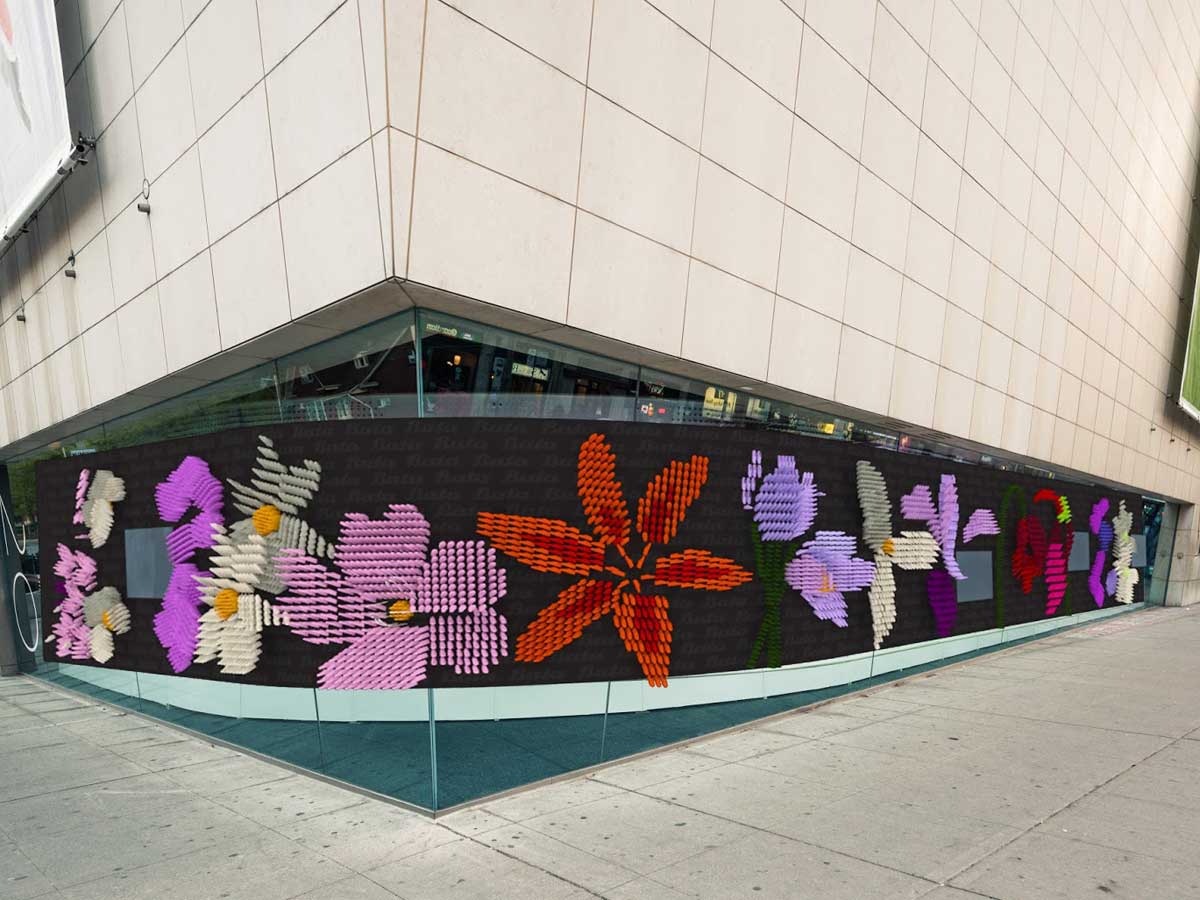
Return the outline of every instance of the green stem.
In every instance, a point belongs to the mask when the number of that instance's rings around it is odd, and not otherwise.
[[[775,585],[764,585],[764,611],[747,666],[749,668],[757,668],[763,649],[767,651],[767,666],[772,667],[780,666],[781,649],[780,610],[783,588]]]
[[[774,668],[780,666],[782,657],[781,602],[787,588],[785,577],[786,565],[795,552],[796,542],[763,542],[755,529],[753,535],[757,573],[764,590],[764,611],[747,665],[748,669],[757,667],[765,648],[767,666]]]

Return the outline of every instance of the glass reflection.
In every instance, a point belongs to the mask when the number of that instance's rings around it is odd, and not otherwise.
[[[273,363],[265,363],[214,383],[107,423],[103,426],[103,435],[95,441],[95,450],[105,450],[255,425],[279,423],[280,419],[275,369]]]
[[[420,315],[423,400],[422,415],[433,417],[506,417],[631,420],[637,388],[637,367],[480,324],[422,311]]]
[[[417,358],[415,338],[415,314],[407,313],[365,327],[287,356],[278,360],[281,416],[284,421],[298,422],[371,418],[415,417],[417,413]]]

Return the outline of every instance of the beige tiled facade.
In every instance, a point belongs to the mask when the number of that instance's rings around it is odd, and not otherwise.
[[[505,311],[535,317],[569,343],[609,338],[659,361],[702,366],[786,400],[834,406],[883,423],[1048,463],[1191,504],[1200,498],[1200,429],[1173,402],[1194,280],[1193,220],[1200,102],[1200,5],[1180,0],[775,0],[57,0],[72,129],[99,136],[94,162],[70,175],[0,266],[0,447],[29,447],[205,380],[194,366],[224,353],[223,371],[256,361],[255,339],[389,277],[444,289]],[[1185,504],[1169,598],[1200,599],[1200,530],[1191,506]],[[319,340],[337,330],[327,322],[292,327],[288,341]],[[145,187],[153,212],[136,210]],[[63,276],[73,250],[77,279]]]

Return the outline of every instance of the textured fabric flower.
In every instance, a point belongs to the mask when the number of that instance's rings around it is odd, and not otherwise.
[[[196,575],[201,601],[207,608],[199,618],[199,631],[193,660],[200,664],[216,659],[221,673],[243,675],[253,671],[261,655],[261,634],[265,626],[286,624],[286,617],[256,592],[271,564],[271,553],[262,537],[256,534],[236,543],[224,527],[213,523],[214,538],[210,573]]]
[[[1132,513],[1126,509],[1125,500],[1120,500],[1118,514],[1112,519],[1113,537],[1112,549],[1114,558],[1112,567],[1106,579],[1106,586],[1109,594],[1113,596],[1118,603],[1131,604],[1134,598],[1134,589],[1140,578],[1140,573],[1131,565],[1136,545],[1131,535],[1132,521]]]
[[[243,544],[256,535],[261,538],[267,557],[258,578],[257,589],[273,594],[279,593],[284,586],[274,571],[275,558],[285,549],[295,549],[317,558],[333,556],[334,547],[303,518],[304,511],[315,498],[320,486],[321,468],[318,462],[306,459],[299,465],[284,464],[270,439],[260,434],[258,451],[252,471],[254,476],[248,485],[233,479],[227,479],[234,507],[246,517],[229,524],[229,535],[235,543]]]
[[[824,495],[816,490],[813,473],[805,472],[802,477],[797,470],[794,456],[778,455],[775,470],[767,474],[760,487],[756,482],[761,474],[761,451],[754,451],[743,485],[743,508],[753,509],[753,519],[762,541],[789,541],[799,538],[812,526],[817,510],[817,498]]]
[[[188,455],[155,489],[155,502],[161,521],[178,524],[191,509],[198,511],[193,517],[172,530],[166,540],[168,558],[172,567],[160,610],[155,614],[153,627],[156,637],[167,652],[168,662],[174,672],[182,672],[193,663],[199,631],[199,619],[202,602],[198,577],[212,574],[193,563],[196,552],[211,549],[215,539],[213,525],[223,525],[224,492],[220,480],[215,477],[204,459]]]
[[[84,524],[88,529],[87,537],[94,549],[102,547],[110,537],[115,515],[114,504],[125,499],[125,482],[108,470],[97,470],[88,483],[89,472],[85,469],[81,472],[76,494],[76,505],[75,524]]]
[[[425,680],[428,665],[452,668],[458,674],[485,674],[507,654],[507,621],[493,606],[506,594],[505,570],[496,565],[495,552],[480,541],[441,542],[428,551],[430,526],[415,506],[392,504],[379,521],[354,512],[344,518],[335,550],[336,570],[297,550],[284,550],[275,562],[288,591],[277,599],[296,635],[313,644],[344,644],[346,648],[319,667],[318,685],[327,689],[406,689]]]
[[[904,518],[925,522],[929,533],[936,542],[945,567],[945,572],[930,572],[927,576],[927,594],[934,617],[937,634],[941,637],[949,636],[953,632],[957,619],[957,591],[954,582],[967,579],[958,564],[956,552],[959,532],[960,510],[955,475],[943,474],[940,479],[937,502],[934,501],[930,487],[921,483],[900,498],[901,513]],[[967,543],[982,535],[996,534],[1000,531],[992,510],[980,508],[973,511],[963,532],[963,544]]]
[[[54,644],[57,657],[81,660],[91,659],[102,664],[111,660],[115,651],[114,634],[125,634],[131,629],[131,616],[116,588],[108,586],[96,590],[98,576],[96,559],[81,551],[74,551],[60,542],[54,571],[60,580],[57,587],[64,598],[53,610],[57,616],[44,643]],[[79,540],[88,540],[94,549],[107,544],[114,522],[114,504],[126,498],[124,482],[108,470],[91,471],[84,467],[77,478],[72,524],[87,526],[87,533],[75,536]]]
[[[926,570],[932,567],[939,553],[939,546],[933,535],[926,531],[903,531],[893,535],[892,508],[885,480],[876,467],[866,460],[856,462],[857,491],[863,515],[863,540],[874,553],[875,572],[868,593],[873,619],[874,647],[878,649],[893,627],[896,619],[894,566],[909,570]]]
[[[58,616],[46,638],[46,644],[54,644],[57,657],[81,660],[91,659],[102,664],[109,662],[115,653],[114,635],[128,633],[131,628],[131,615],[116,588],[108,586],[96,590],[98,575],[96,559],[81,551],[73,551],[61,542],[57,547],[58,557],[53,570],[60,580],[58,588],[65,598],[53,609]]]
[[[831,621],[841,627],[847,627],[847,608],[843,593],[865,588],[872,582],[875,572],[875,564],[855,556],[856,540],[853,536],[834,531],[819,531],[786,566],[786,579],[790,586],[799,591],[820,619]]]
[[[817,489],[813,472],[798,473],[794,456],[778,455],[775,468],[762,479],[762,453],[755,449],[742,482],[743,508],[753,511],[752,541],[755,553],[755,570],[764,590],[764,611],[747,666],[756,667],[765,650],[767,666],[776,668],[782,664],[782,599],[789,585],[799,591],[819,619],[847,628],[847,609],[843,593],[863,588],[871,579],[873,565],[854,556],[856,539],[842,532],[820,532],[801,548],[798,540],[814,525],[818,510],[818,498],[825,496]]]
[[[1091,533],[1097,535],[1097,547],[1089,573],[1088,583],[1090,592],[1097,607],[1102,607],[1105,601],[1106,587],[1103,577],[1103,568],[1114,539],[1114,532],[1112,524],[1104,518],[1110,507],[1108,498],[1101,498],[1093,505],[1089,518],[1089,526]],[[1115,581],[1112,589],[1106,592],[1111,595],[1115,590]]]
[[[87,597],[97,586],[97,564],[95,559],[82,551],[74,551],[61,542],[57,547],[58,557],[52,570],[60,580],[58,588],[64,598],[53,610],[58,617],[53,624],[46,639],[46,644],[54,644],[56,657],[83,660],[91,658],[91,632],[84,619],[84,604]]]
[[[561,520],[486,512],[478,514],[477,530],[498,549],[539,572],[575,575],[581,579],[561,591],[556,601],[542,610],[516,642],[516,660],[539,663],[579,637],[585,627],[609,613],[627,650],[635,655],[650,686],[666,686],[668,677],[672,626],[668,616],[669,600],[655,590],[672,587],[725,592],[753,577],[733,561],[696,548],[650,558],[656,546],[670,543],[707,479],[708,457],[694,456],[689,461],[673,461],[650,482],[636,506],[636,522],[631,521],[622,486],[615,476],[616,457],[603,435],[593,434],[582,443],[578,457],[577,488],[592,534],[587,534]],[[628,551],[634,525],[644,545],[636,558]]]
[[[155,617],[155,633],[165,648],[173,671],[181,672],[191,664],[216,660],[222,673],[244,675],[254,669],[262,653],[261,634],[264,627],[286,624],[282,612],[265,598],[281,593],[285,586],[276,571],[276,562],[285,550],[297,550],[316,557],[331,557],[335,549],[302,516],[320,488],[321,466],[311,459],[296,465],[284,464],[271,439],[261,435],[249,485],[229,478],[228,483],[234,507],[245,517],[224,525],[224,491],[203,460],[189,456],[156,489],[156,502],[162,520],[176,523],[193,506],[199,513],[172,531],[168,538],[168,553],[173,569],[161,610]],[[192,561],[196,552],[212,548],[211,566],[207,571]]]
[[[107,586],[84,599],[83,608],[85,625],[90,629],[89,648],[91,658],[101,663],[106,663],[113,657],[115,650],[114,634],[125,634],[131,630],[131,614],[115,587]]]
[[[1075,533],[1071,527],[1072,515],[1068,499],[1055,491],[1044,488],[1037,491],[1034,496],[1034,504],[1043,503],[1054,504],[1055,520],[1045,538],[1045,551],[1042,562],[1042,570],[1047,586],[1047,602],[1044,613],[1048,616],[1055,614],[1067,597],[1068,585],[1067,570]],[[1020,521],[1018,527],[1018,545],[1022,545]]]

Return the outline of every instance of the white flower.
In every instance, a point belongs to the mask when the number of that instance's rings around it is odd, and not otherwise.
[[[77,520],[88,527],[88,538],[93,548],[99,548],[106,543],[110,535],[114,519],[114,503],[124,500],[126,495],[124,481],[108,470],[99,470],[95,474],[88,489],[77,510]]]
[[[896,619],[894,565],[907,570],[931,569],[938,556],[939,546],[932,534],[926,531],[902,531],[897,535],[893,534],[892,509],[883,475],[869,462],[860,459],[856,465],[857,489],[863,514],[863,541],[874,551],[875,575],[868,593],[873,618],[874,648],[878,649],[893,627]]]
[[[297,549],[310,556],[333,558],[333,546],[322,537],[301,516],[320,488],[321,469],[319,463],[305,459],[300,467],[282,464],[270,438],[260,435],[258,453],[249,486],[229,478],[235,507],[247,517],[232,524],[230,532],[235,540],[243,541],[253,532],[263,537],[273,558],[283,548]],[[270,592],[278,593],[283,587],[279,584]]]
[[[127,633],[131,627],[131,617],[129,609],[123,602],[120,593],[113,587],[107,586],[84,598],[83,604],[84,624],[90,629],[89,646],[91,658],[100,663],[106,663],[113,657],[115,649],[113,635]]]
[[[243,676],[255,668],[261,654],[261,632],[266,625],[286,625],[286,616],[259,595],[260,586],[274,577],[270,550],[262,535],[249,533],[244,540],[236,541],[222,525],[213,524],[214,542],[211,560],[211,574],[195,577],[201,588],[201,599],[210,607],[200,616],[199,631],[194,660],[201,663],[217,660],[221,672]]]

